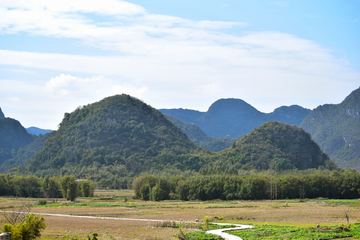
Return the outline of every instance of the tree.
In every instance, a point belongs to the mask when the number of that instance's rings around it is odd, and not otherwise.
[[[94,192],[95,187],[94,186],[91,182],[86,181],[82,181],[81,184],[81,195],[84,197],[92,197]]]
[[[150,198],[150,191],[151,189],[149,185],[145,185],[141,187],[140,191],[141,199],[145,201],[149,200]]]
[[[46,224],[44,223],[45,219],[32,213],[31,214],[27,214],[25,219],[24,222],[16,224],[4,223],[2,227],[2,232],[11,232],[12,234],[12,240],[30,240],[35,239],[41,236],[41,231],[45,229],[46,228]]]
[[[60,183],[62,193],[64,198],[71,201],[75,201],[75,200],[77,196],[77,183],[74,176],[65,175],[61,180]]]

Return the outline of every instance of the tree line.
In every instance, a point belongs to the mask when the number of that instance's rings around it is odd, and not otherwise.
[[[93,196],[94,191],[95,187],[94,183],[89,181],[76,181],[75,177],[70,175],[60,176],[51,176],[53,177],[45,176],[44,178],[40,178],[33,175],[25,176],[17,176],[0,174],[0,196],[30,197],[35,198],[60,198],[62,197],[68,200],[74,201],[78,196],[89,197]]]
[[[137,197],[143,200],[150,200],[157,201],[169,199],[188,200],[211,200],[215,199],[230,200],[245,200],[278,199],[315,198],[319,197],[337,199],[352,199],[360,197],[360,174],[352,169],[336,171],[336,170],[324,174],[324,172],[315,172],[308,174],[293,174],[289,175],[283,174],[263,174],[244,176],[218,175],[212,175],[208,176],[200,175],[188,178],[181,176],[173,176],[169,178],[161,177],[157,177],[153,175],[146,175],[140,176],[134,179],[132,187]]]

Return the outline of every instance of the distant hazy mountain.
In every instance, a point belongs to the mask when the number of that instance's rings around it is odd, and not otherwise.
[[[165,114],[165,116],[177,126],[184,132],[187,134],[190,139],[191,140],[197,145],[205,148],[208,150],[212,151],[217,152],[230,147],[231,146],[233,142],[237,141],[241,138],[221,137],[222,138],[209,137],[205,132],[201,130],[199,126],[194,123],[190,123],[181,121],[181,120],[174,116]]]
[[[2,118],[0,121],[0,165],[6,160],[11,158],[16,155],[18,149],[27,145],[34,140],[33,136],[27,132],[25,128],[21,125],[19,121],[9,118]]]
[[[218,138],[228,136],[235,138],[248,133],[255,128],[268,121],[278,121],[295,125],[299,125],[302,121],[311,111],[310,109],[306,109],[296,105],[288,106],[283,106],[276,109],[271,113],[263,113],[241,99],[220,99],[211,105],[207,112],[203,113],[198,111],[185,109],[159,109],[162,113],[174,116],[185,122],[191,122],[196,124],[209,136],[216,137]]]
[[[45,134],[53,131],[54,130],[46,129],[42,129],[35,127],[28,127],[30,128],[26,128],[27,132],[31,134],[40,135],[40,134],[44,135]]]
[[[321,147],[340,167],[350,168],[354,168],[360,172],[360,88],[351,93],[344,101],[339,104],[326,104],[318,107],[311,112],[303,121],[300,126],[310,133],[314,139]]]
[[[174,116],[179,119],[183,122],[193,123],[197,121],[198,117],[199,118],[206,113],[195,110],[185,109],[180,108],[178,109],[160,109],[158,110],[164,114]]]
[[[5,117],[4,113],[2,111],[0,107],[0,119],[4,119]]]
[[[297,105],[293,105],[291,106],[284,106],[277,108],[271,113],[268,114],[268,116],[271,120],[272,121],[277,121],[285,123],[293,124],[299,126],[303,120],[311,111],[310,109],[307,109]]]

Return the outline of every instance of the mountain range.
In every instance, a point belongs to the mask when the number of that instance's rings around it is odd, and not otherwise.
[[[159,109],[163,114],[175,116],[175,117],[184,122],[193,123],[197,125],[209,136],[218,138],[228,136],[234,138],[247,134],[256,127],[257,127],[268,121],[278,121],[295,125],[299,125],[302,121],[311,111],[311,110],[296,105],[279,107],[270,113],[264,113],[259,111],[251,105],[240,99],[234,99],[221,99],[213,103],[209,108],[207,112],[202,112],[194,110],[184,109]]]
[[[74,112],[65,114],[58,130],[47,134],[43,147],[24,163],[24,167],[16,168],[11,170],[14,174],[59,175],[71,174],[80,177],[86,177],[97,180],[116,176],[125,178],[135,176],[142,173],[180,174],[186,171],[195,172],[203,170],[207,171],[218,166],[225,166],[232,171],[239,169],[248,170],[252,169],[265,170],[270,168],[272,164],[283,164],[285,169],[303,169],[323,167],[333,168],[335,164],[328,164],[329,159],[311,139],[307,133],[297,126],[276,122],[265,124],[255,129],[243,138],[251,140],[234,142],[231,147],[217,153],[209,151],[194,144],[183,131],[157,110],[133,97],[124,94],[106,98],[98,102],[77,108]],[[16,157],[6,162],[12,163],[16,163]]]
[[[71,113],[66,113],[57,131],[38,136],[27,133],[17,120],[6,118],[0,108],[0,171],[4,172],[13,167],[25,165],[19,171],[40,175],[71,174],[83,177],[92,176],[97,179],[116,175],[126,177],[145,172],[165,171],[170,172],[207,170],[217,165],[225,165],[230,169],[266,169],[271,167],[274,159],[282,164],[285,169],[303,169],[322,166],[334,170],[334,166],[328,158],[327,154],[341,166],[359,169],[360,156],[359,149],[359,136],[360,88],[351,93],[342,103],[322,105],[312,111],[296,105],[277,108],[271,113],[262,113],[240,99],[221,99],[212,104],[207,112],[184,109],[160,109],[166,116],[150,106],[128,95],[117,95],[86,106],[80,107]],[[299,125],[311,134],[312,138],[317,142],[325,153],[321,152],[316,144],[310,141],[310,135],[295,125]],[[206,129],[217,134],[223,133],[227,135],[217,138],[207,134]],[[228,134],[231,129],[242,135],[236,139]],[[308,162],[309,158],[315,165]],[[249,132],[241,133],[247,129]],[[213,126],[212,131],[209,126]],[[207,151],[203,147],[212,151]]]

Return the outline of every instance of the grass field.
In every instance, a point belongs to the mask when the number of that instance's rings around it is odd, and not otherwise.
[[[302,202],[298,200],[230,201],[200,201],[184,202],[178,201],[146,202],[132,199],[133,191],[96,191],[94,198],[78,198],[74,204],[58,199],[47,199],[47,205],[33,207],[32,211],[36,213],[45,213],[87,216],[108,217],[177,221],[194,221],[198,219],[202,220],[206,216],[213,222],[221,222],[247,224],[305,227],[315,227],[318,223],[322,226],[332,226],[347,223],[345,212],[349,215],[350,223],[360,222],[360,200],[338,200],[316,199],[306,200]],[[180,231],[176,228],[155,227],[156,222],[142,221],[91,219],[84,219],[64,217],[44,216],[47,227],[42,235],[42,239],[84,239],[90,234],[95,232],[99,234],[99,239],[175,239],[174,235]],[[26,201],[32,201],[35,205],[38,199],[19,199],[13,198],[0,198],[0,210],[10,210]],[[196,229],[185,229],[185,232],[196,231]]]

